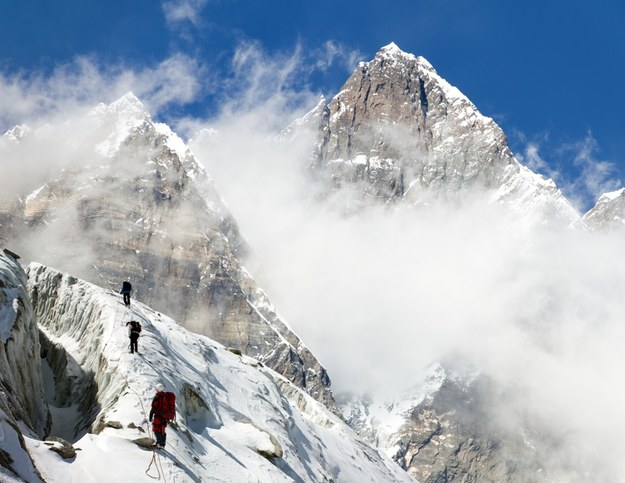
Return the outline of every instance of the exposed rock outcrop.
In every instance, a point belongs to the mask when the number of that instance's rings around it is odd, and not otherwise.
[[[517,426],[512,429],[498,422],[500,415],[492,409],[501,406],[497,393],[492,384],[483,376],[467,381],[449,375],[442,367],[436,366],[425,386],[414,392],[409,391],[398,399],[381,402],[366,398],[356,399],[340,399],[346,420],[368,441],[383,451],[420,482],[435,483],[451,481],[468,482],[541,482],[549,480],[541,464],[541,456],[526,427]]]
[[[495,201],[502,201],[523,212],[543,211],[546,219],[558,219],[565,223],[573,222],[579,216],[550,179],[546,180],[519,164],[509,149],[504,133],[493,120],[480,114],[476,107],[457,89],[441,78],[427,60],[402,51],[393,43],[378,51],[373,61],[361,63],[334,98],[326,106],[321,104],[307,116],[302,124],[319,132],[313,167],[317,174],[326,178],[334,189],[352,187],[367,199],[385,202],[401,200],[417,204],[426,202],[433,196],[462,200],[462,196],[470,196],[482,191]]]

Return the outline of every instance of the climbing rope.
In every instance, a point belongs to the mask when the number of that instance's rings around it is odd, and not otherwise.
[[[162,464],[160,460],[160,456],[153,448],[153,454],[150,463],[145,472],[146,475],[153,479],[160,480],[161,476],[165,482],[164,473],[162,468]],[[149,472],[153,464],[154,464],[157,472],[156,476],[151,475]]]
[[[145,472],[146,475],[153,479],[166,481],[160,458],[160,456],[154,447],[152,449],[152,458]],[[148,423],[148,416],[141,397],[130,385],[128,380],[124,374],[120,374],[126,383],[126,387],[138,397],[141,407],[142,412],[144,417],[143,422],[146,426],[148,436],[150,439],[154,439]],[[154,465],[157,473],[156,476],[150,474],[151,466]]]

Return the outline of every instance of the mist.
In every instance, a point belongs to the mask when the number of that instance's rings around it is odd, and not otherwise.
[[[465,198],[461,204],[441,201],[427,206],[372,206],[347,214],[351,193],[321,202],[307,172],[312,139],[304,136],[290,143],[278,142],[270,129],[263,131],[263,120],[275,116],[262,105],[245,112],[246,122],[232,122],[232,116],[210,122],[210,132],[191,141],[192,150],[208,170],[253,251],[247,266],[283,317],[328,370],[335,392],[352,391],[390,399],[412,384],[428,365],[437,361],[481,372],[512,396],[493,409],[493,417],[509,427],[530,419],[561,446],[544,458],[562,479],[580,478],[581,465],[611,476],[625,471],[617,456],[625,444],[625,421],[621,409],[625,403],[625,391],[618,382],[625,367],[623,315],[625,311],[625,239],[614,233],[589,233],[578,228],[545,224],[539,216],[519,216],[502,205],[491,205],[479,196]]]

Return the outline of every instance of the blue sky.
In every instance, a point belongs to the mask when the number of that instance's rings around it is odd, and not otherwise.
[[[392,41],[405,51],[426,57],[441,75],[470,98],[483,114],[493,117],[505,131],[515,154],[534,169],[554,178],[567,194],[587,207],[600,192],[625,185],[625,88],[625,3],[614,1],[552,1],[450,0],[350,1],[134,0],[101,2],[93,0],[24,0],[17,2],[0,0],[0,130],[71,103],[110,102],[125,89],[132,89],[149,106],[154,116],[177,127],[183,118],[207,119],[219,112],[225,100],[231,101],[241,94],[241,77],[257,75],[259,71],[244,66],[245,61],[270,66],[280,78],[274,82],[266,71],[261,78],[267,89],[334,95],[360,60],[370,60],[378,49]]]

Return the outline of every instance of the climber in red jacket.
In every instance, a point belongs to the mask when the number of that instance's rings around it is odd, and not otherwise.
[[[166,428],[168,421],[175,418],[175,395],[170,392],[165,392],[163,384],[159,383],[156,387],[156,393],[153,399],[149,416],[149,420],[152,422],[152,430],[155,436],[156,440],[155,448],[161,449],[165,447],[166,441]]]

